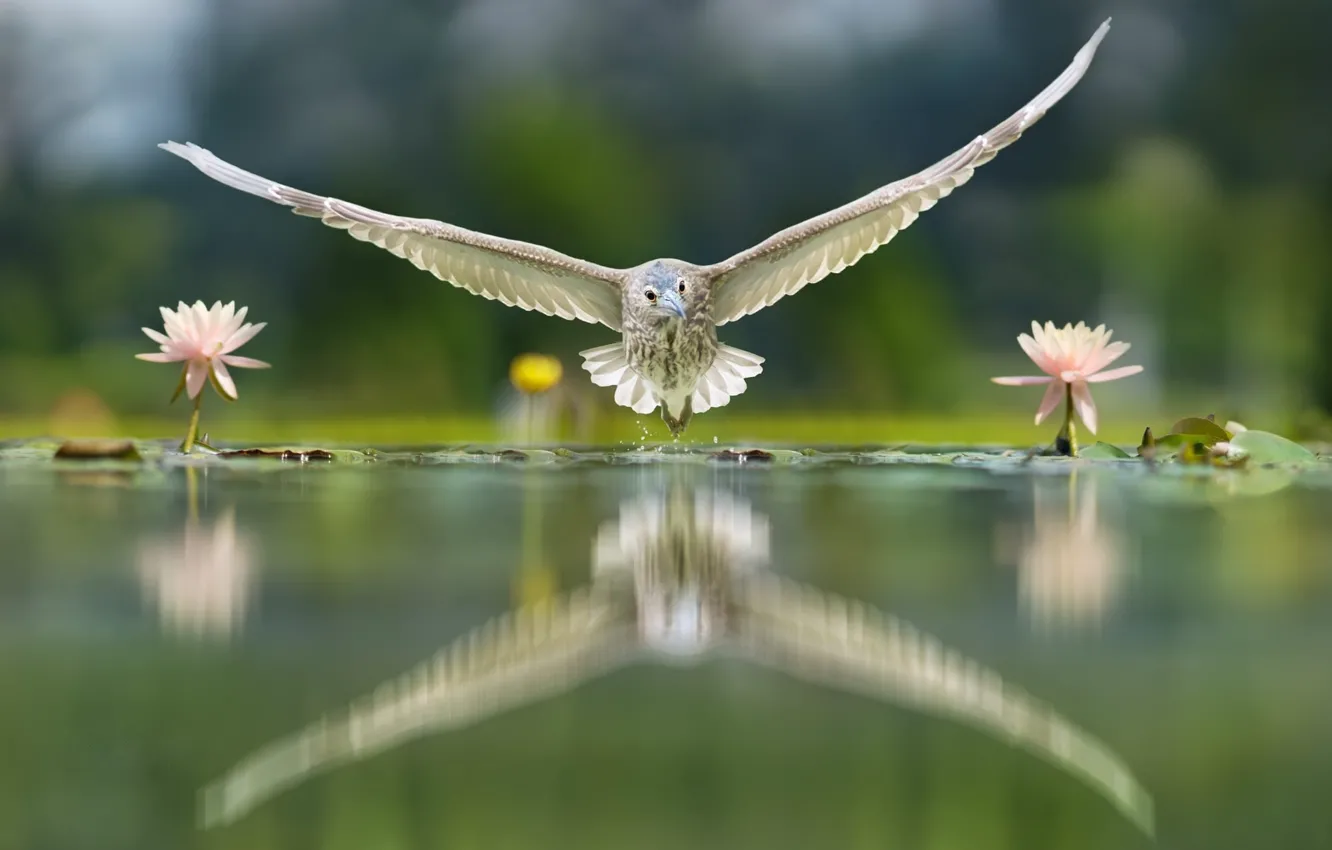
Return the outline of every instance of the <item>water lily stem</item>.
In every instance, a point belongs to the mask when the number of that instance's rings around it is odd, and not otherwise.
[[[203,396],[202,390],[196,397],[194,406],[186,435],[181,445],[180,449],[182,453],[189,454],[192,450],[197,436],[201,405]]]
[[[1076,457],[1078,453],[1078,448],[1072,388],[1072,384],[1065,384],[1065,421],[1056,441],[1057,449],[1071,457]]]

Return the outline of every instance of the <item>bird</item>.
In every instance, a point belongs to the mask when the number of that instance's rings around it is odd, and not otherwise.
[[[547,247],[477,232],[437,220],[399,216],[289,187],[235,166],[194,143],[163,142],[159,147],[188,161],[202,173],[230,187],[277,203],[388,251],[440,279],[484,298],[566,319],[601,324],[622,335],[618,341],[579,352],[584,368],[597,386],[614,387],[614,402],[644,416],[658,408],[673,438],[678,439],[694,415],[724,405],[747,389],[747,381],[762,372],[763,357],[719,342],[716,328],[751,314],[852,265],[893,238],[1038,121],[1082,79],[1110,26],[1107,18],[1059,76],[1017,112],[950,155],[911,176],[889,183],[855,200],[780,231],[757,244],[716,264],[700,265],[676,259],[655,259],[632,268],[612,268],[573,257]]]
[[[718,655],[772,669],[807,683],[854,693],[971,726],[1005,743],[1025,749],[1092,787],[1145,832],[1153,832],[1152,796],[1112,750],[1049,705],[904,620],[864,604],[780,576],[770,568],[772,523],[743,497],[707,483],[677,479],[664,488],[651,484],[620,502],[618,518],[602,521],[591,543],[590,583],[499,615],[443,646],[431,657],[379,685],[347,706],[252,752],[201,791],[201,822],[206,828],[232,823],[279,793],[320,773],[393,749],[426,735],[465,728],[501,713],[564,693],[620,668],[650,662],[686,670]]]

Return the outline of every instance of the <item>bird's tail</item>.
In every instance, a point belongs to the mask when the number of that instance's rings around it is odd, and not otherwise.
[[[751,378],[761,373],[764,358],[730,346],[719,344],[713,364],[700,379],[692,397],[692,409],[694,413],[701,413],[709,409],[726,405],[732,397],[743,393],[747,387],[746,378]]]
[[[590,373],[592,382],[599,386],[615,386],[615,403],[630,408],[640,414],[649,414],[661,403],[646,381],[630,368],[624,346],[623,341],[582,351],[580,355],[585,359],[582,368]]]

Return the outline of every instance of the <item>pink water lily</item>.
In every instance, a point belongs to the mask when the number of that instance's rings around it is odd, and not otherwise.
[[[1129,350],[1130,344],[1123,342],[1110,342],[1112,332],[1101,325],[1093,330],[1080,321],[1076,327],[1067,323],[1061,330],[1048,321],[1044,327],[1033,321],[1031,334],[1020,334],[1018,340],[1024,351],[1045,375],[991,378],[994,383],[1012,386],[1048,384],[1034,421],[1038,425],[1067,398],[1071,398],[1072,405],[1088,429],[1094,434],[1097,428],[1097,409],[1088,384],[1110,381],[1142,372],[1143,366],[1135,365],[1106,370],[1109,365]]]
[[[164,323],[165,335],[149,328],[141,328],[145,334],[160,345],[160,352],[135,355],[138,359],[162,363],[185,361],[184,384],[190,398],[196,398],[210,377],[218,393],[231,401],[237,398],[236,387],[227,366],[246,368],[267,368],[271,364],[232,353],[265,327],[265,323],[243,324],[248,308],[242,306],[237,312],[234,302],[223,305],[219,300],[209,309],[199,300],[192,307],[180,302],[175,312],[165,307],[160,308]]]

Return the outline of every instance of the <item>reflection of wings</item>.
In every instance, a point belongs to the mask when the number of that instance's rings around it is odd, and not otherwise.
[[[632,619],[621,615],[610,595],[595,586],[572,593],[568,597],[531,606],[495,618],[444,648],[432,659],[380,687],[341,716],[320,721],[256,751],[203,791],[203,818],[205,827],[232,821],[279,792],[326,768],[367,757],[431,731],[464,726],[505,710],[564,691],[631,658],[635,647]]]
[[[737,641],[758,661],[812,681],[898,702],[926,712],[947,715],[1030,751],[1089,784],[1149,835],[1153,833],[1153,804],[1150,796],[1116,755],[1103,744],[1047,706],[1007,683],[996,673],[944,647],[933,638],[900,621],[853,602],[772,576],[760,575],[749,579],[738,593]]]

